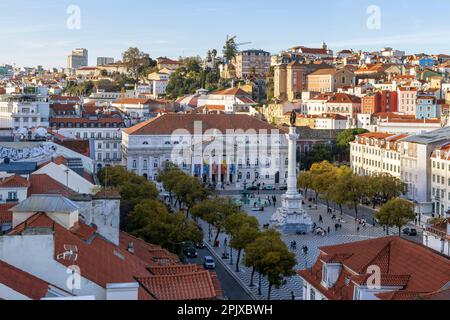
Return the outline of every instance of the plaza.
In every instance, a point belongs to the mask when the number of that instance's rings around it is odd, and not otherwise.
[[[282,233],[282,239],[290,249],[291,242],[296,241],[296,248],[290,250],[297,255],[297,270],[308,268],[315,262],[319,254],[319,247],[346,243],[360,241],[385,236],[386,233],[381,226],[366,225],[366,228],[356,223],[354,217],[345,214],[341,216],[339,210],[328,215],[326,206],[319,203],[316,210],[315,205],[305,200],[304,210],[309,214],[318,227],[322,227],[326,231],[330,226],[330,232],[323,236],[310,233],[305,235],[285,234]],[[267,299],[268,282],[263,277],[261,288],[261,295],[258,294],[258,275],[255,273],[254,283],[255,287],[249,287],[251,275],[251,269],[244,266],[241,258],[240,272],[235,272],[235,259],[238,253],[233,249],[233,264],[230,266],[230,259],[222,260],[222,255],[225,251],[229,253],[231,248],[223,246],[226,238],[229,242],[229,236],[223,233],[219,236],[220,246],[217,248],[212,248],[216,256],[215,258],[222,261],[236,277],[240,279],[241,284],[246,286],[256,299]],[[261,228],[268,225],[272,226],[270,222],[272,216],[281,204],[281,195],[277,194],[261,192],[259,195],[257,192],[252,197],[250,203],[241,206],[248,214],[257,218],[260,224]],[[301,278],[296,275],[287,280],[285,285],[278,289],[273,287],[272,294],[272,300],[288,300],[293,299],[293,295],[296,300],[301,300],[303,284]],[[263,211],[255,211],[254,202],[267,204]],[[334,214],[342,226],[336,232],[335,227],[336,221],[331,218]],[[272,195],[277,198],[276,207],[268,203],[268,199],[272,199]],[[206,223],[202,226],[206,232],[206,240],[209,240],[208,233],[208,227]],[[239,201],[241,196],[237,194],[227,196]],[[308,246],[308,251],[307,255],[303,254],[302,246]],[[215,230],[212,230],[212,240],[215,235]],[[320,216],[322,216],[323,222],[319,223]],[[212,244],[211,240],[208,244]]]

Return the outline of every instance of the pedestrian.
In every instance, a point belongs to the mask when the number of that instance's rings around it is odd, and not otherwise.
[[[342,229],[342,224],[339,224],[339,228]]]
[[[330,227],[329,225],[327,229],[328,233],[329,235],[330,233]]]
[[[335,224],[335,229],[336,233],[339,227],[339,225],[337,224]]]
[[[227,238],[225,238],[224,241],[224,246],[228,245],[227,244]]]
[[[357,229],[357,233],[361,232],[360,231],[360,226],[358,226]]]
[[[323,218],[320,214],[319,217],[319,223],[323,223]]]

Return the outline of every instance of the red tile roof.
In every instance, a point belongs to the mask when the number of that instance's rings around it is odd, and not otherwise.
[[[328,103],[361,103],[361,98],[351,95],[344,93],[335,93],[328,99]]]
[[[382,282],[386,285],[398,285],[399,290],[391,294],[383,294],[378,297],[385,299],[393,299],[400,298],[402,294],[407,297],[413,297],[419,295],[416,293],[431,293],[441,290],[450,280],[449,258],[441,255],[420,244],[414,243],[399,237],[386,237],[334,246],[320,247],[321,255],[312,268],[299,271],[299,275],[330,299],[352,299],[353,288],[350,282],[356,284],[364,282],[368,267],[374,265],[379,266],[381,270]],[[344,257],[341,262],[349,280],[346,284],[339,279],[334,288],[328,289],[321,286],[322,274],[322,260],[335,255],[340,255]]]
[[[27,228],[39,227],[52,229],[54,236],[55,246],[54,259],[65,266],[71,265],[72,261],[57,258],[59,254],[65,251],[65,245],[76,246],[78,255],[76,263],[83,271],[82,276],[105,288],[108,283],[133,282],[137,280],[142,285],[139,289],[139,299],[183,299],[188,300],[213,299],[222,295],[218,281],[214,274],[197,266],[188,266],[180,265],[179,258],[158,246],[149,244],[124,232],[120,232],[120,245],[117,246],[98,236],[95,229],[80,221],[72,229],[68,230],[56,223],[44,213],[37,213],[11,231],[9,236],[19,235]],[[129,243],[133,243],[134,253],[128,251]]]
[[[124,98],[113,102],[113,104],[119,104],[117,105],[126,104],[133,104],[137,105],[140,104],[144,105],[148,105],[151,103],[151,99],[147,99],[129,98]]]
[[[137,278],[137,281],[155,298],[159,300],[199,300],[214,299],[218,297],[220,293],[216,292],[211,276],[209,271],[204,270],[199,272],[181,274],[165,275],[147,277]]]
[[[57,143],[71,150],[83,155],[87,157],[90,157],[90,145],[89,140],[80,140],[66,139],[63,141],[57,141]]]
[[[0,178],[0,188],[28,188],[30,184],[28,180],[18,175],[14,175],[9,177],[4,178]]]
[[[77,194],[70,189],[69,189],[64,185],[45,174],[33,174],[29,176],[31,185],[28,191],[28,196],[35,195],[49,194],[50,195],[58,195],[56,194],[62,195],[66,197],[72,196]]]
[[[46,296],[49,288],[49,284],[43,280],[36,277],[0,260],[0,283],[29,298],[35,300],[40,300]]]
[[[0,204],[0,225],[4,224],[5,223],[12,223],[12,212],[8,211],[12,208],[18,204],[16,203],[7,203],[5,204]]]
[[[220,130],[224,135],[228,129],[233,130],[237,130],[241,129],[245,131],[252,129],[257,131],[266,129],[269,134],[273,130],[278,130],[277,128],[252,116],[233,114],[166,114],[159,117],[139,124],[133,127],[125,129],[124,132],[130,135],[171,135],[175,130],[180,129],[188,130],[192,135],[194,132],[194,123],[198,121],[202,123],[203,132],[212,129]]]
[[[212,95],[223,95],[244,96],[249,96],[249,94],[243,90],[239,88],[231,88],[227,89],[210,92],[209,94]]]

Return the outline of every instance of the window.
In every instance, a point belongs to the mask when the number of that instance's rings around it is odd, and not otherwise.
[[[135,160],[133,160],[132,165],[133,169],[136,169],[137,167],[137,161]]]
[[[102,154],[100,153],[97,154],[97,159],[98,161],[102,161]]]
[[[315,291],[313,288],[310,288],[310,300],[316,300]]]
[[[250,172],[247,172],[246,178],[249,180],[251,179],[251,175]]]
[[[8,192],[8,200],[17,200],[17,192]]]
[[[146,169],[148,168],[148,162],[149,161],[145,160],[143,162],[143,168]]]

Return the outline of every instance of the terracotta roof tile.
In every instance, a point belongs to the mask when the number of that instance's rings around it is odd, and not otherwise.
[[[4,224],[5,223],[12,223],[12,212],[8,211],[16,205],[18,204],[16,203],[8,203],[4,204],[0,204],[0,225]]]
[[[31,185],[30,184],[28,180],[18,175],[15,175],[7,177],[3,178],[0,178],[0,188],[27,188]]]
[[[330,299],[352,299],[350,282],[361,283],[367,278],[366,271],[369,265],[376,265],[381,268],[382,276],[382,283],[387,286],[398,286],[402,289],[392,293],[383,294],[378,298],[389,299],[415,298],[420,293],[430,293],[438,291],[450,281],[450,266],[448,257],[443,256],[422,245],[414,243],[399,237],[385,237],[381,238],[333,246],[321,247],[321,255],[312,268],[299,271],[299,275],[314,286]],[[340,277],[341,279],[344,272],[349,273],[345,276],[348,280],[341,283],[339,279],[335,286],[330,289],[325,289],[320,285],[321,277],[322,262],[340,254],[343,267]]]
[[[0,283],[29,298],[35,300],[39,300],[46,296],[49,288],[49,284],[43,280],[36,277],[0,260]]]
[[[69,189],[64,185],[45,174],[33,174],[29,176],[31,185],[28,191],[28,196],[34,195],[47,194],[55,195],[57,194],[62,195],[66,197],[72,196],[77,194],[70,189]]]
[[[277,128],[256,118],[247,115],[229,114],[166,114],[161,116],[139,124],[133,127],[125,129],[124,132],[130,135],[158,135],[165,134],[169,135],[178,129],[188,130],[191,134],[194,133],[194,123],[201,120],[203,132],[212,129],[216,129],[225,134],[228,129],[233,130],[237,130],[241,129],[245,131],[252,129],[257,131],[266,129],[269,134],[273,130],[278,130]]]
[[[204,270],[198,272],[181,274],[154,276],[141,278],[137,278],[137,280],[141,285],[145,287],[152,296],[159,300],[199,300],[214,299],[218,297],[218,293],[216,291],[210,275],[209,271]]]

